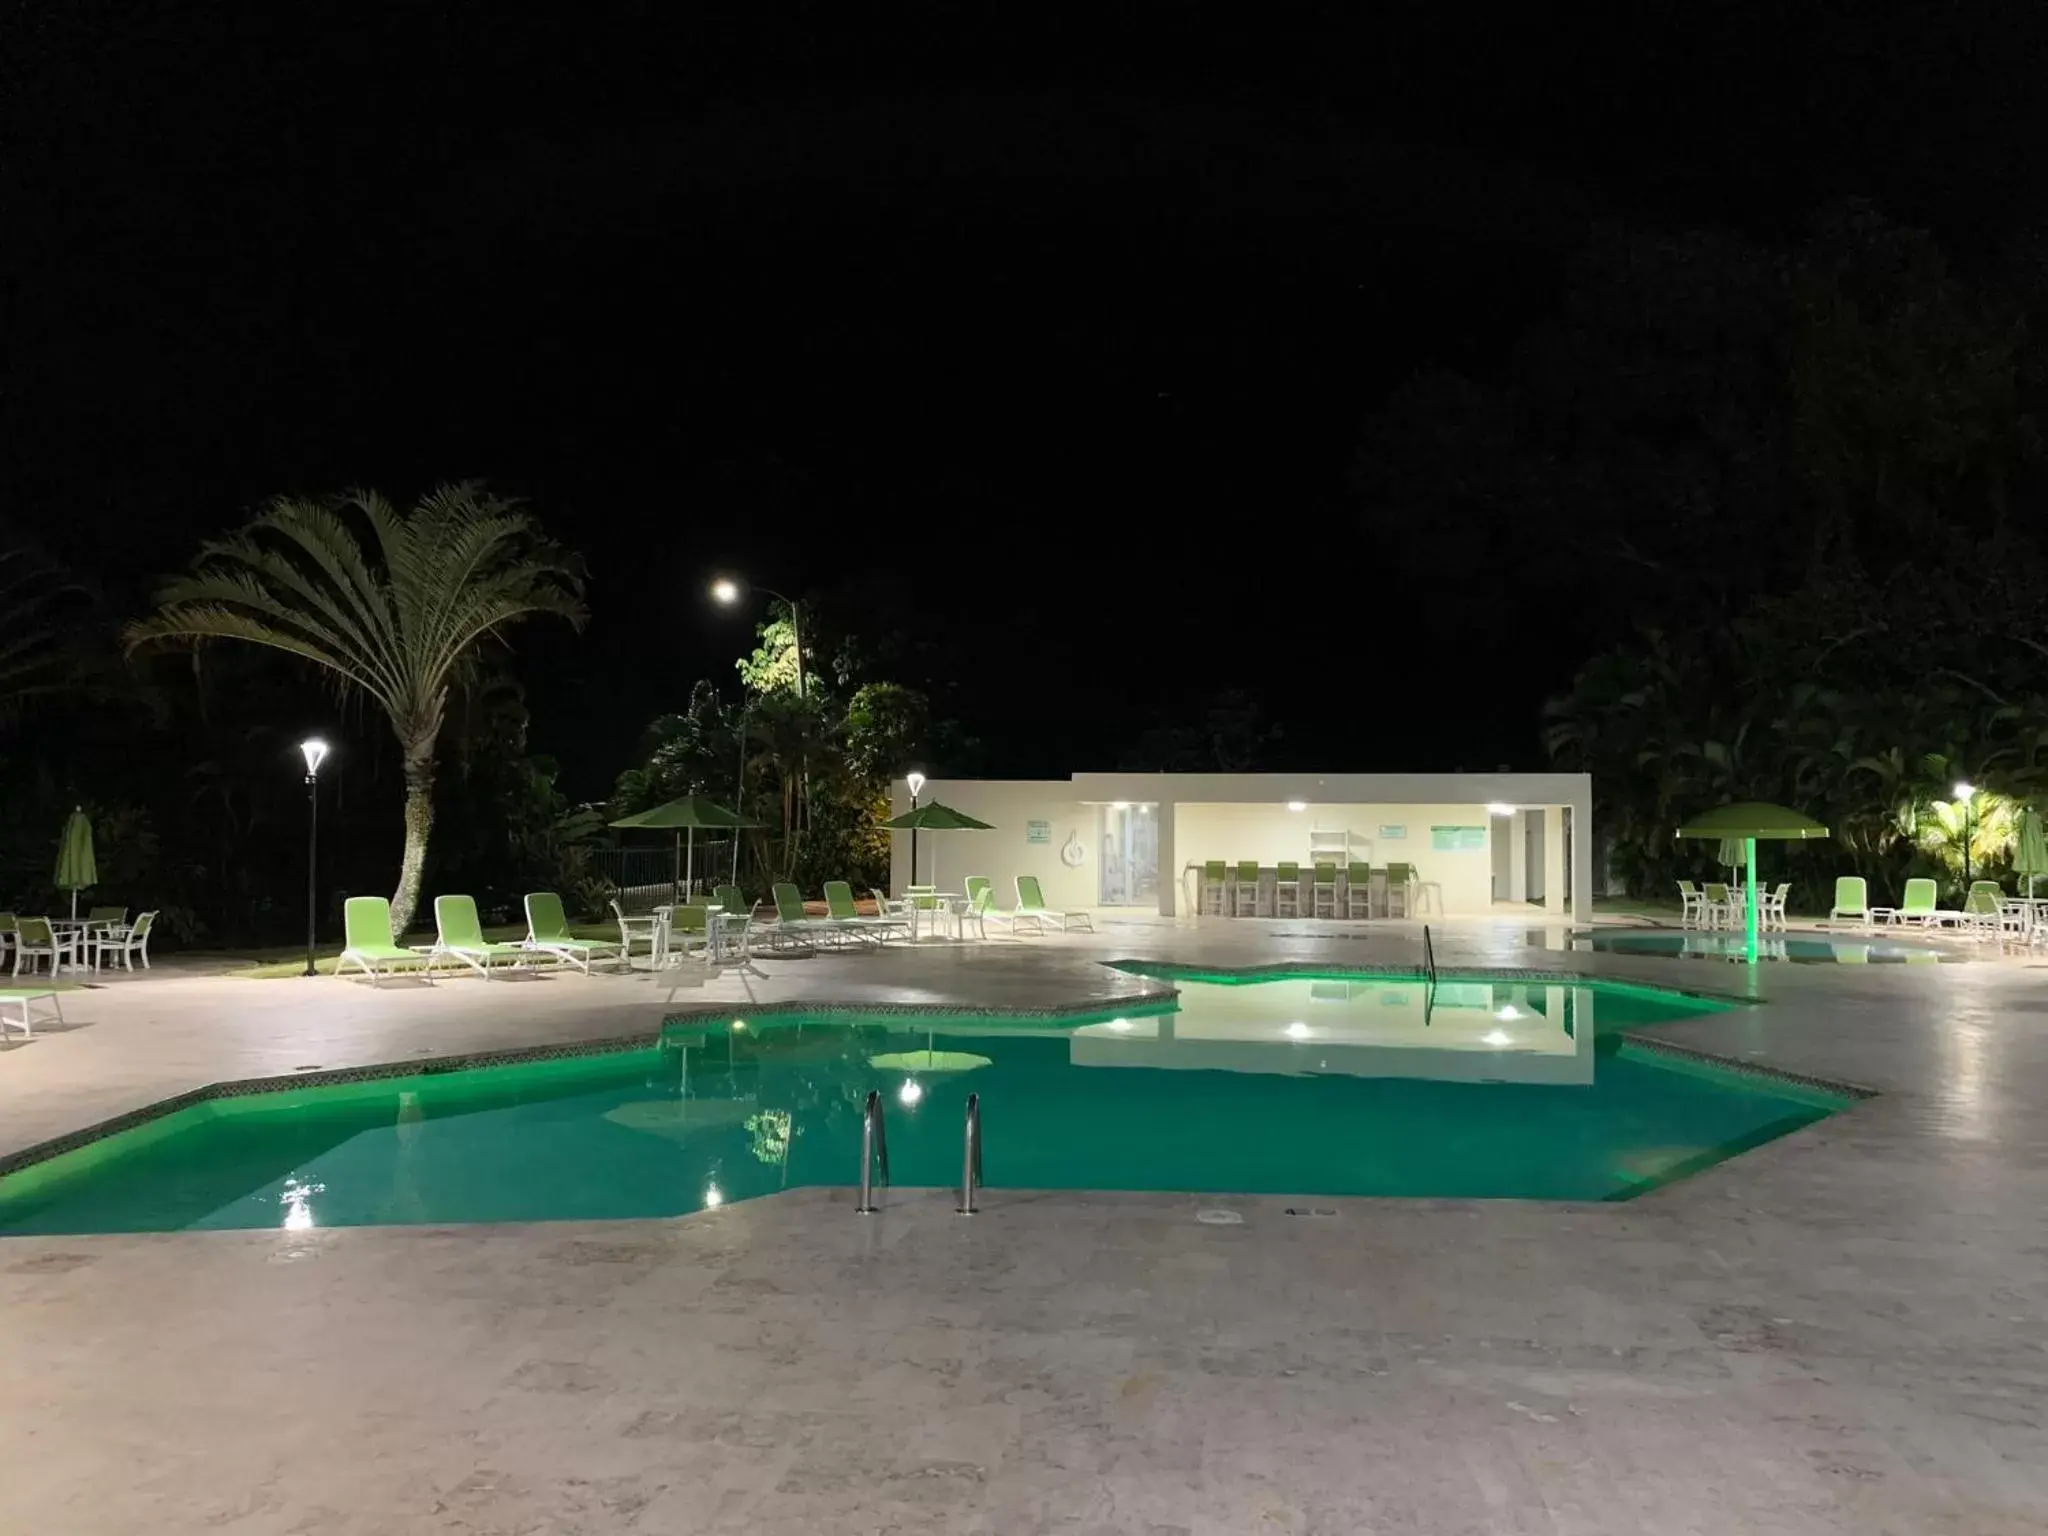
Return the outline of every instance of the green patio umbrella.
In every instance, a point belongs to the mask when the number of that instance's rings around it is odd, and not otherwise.
[[[1678,828],[1675,834],[1678,838],[1715,840],[1740,839],[1746,856],[1746,958],[1753,963],[1757,956],[1758,909],[1755,843],[1759,840],[1805,840],[1829,837],[1827,827],[1790,808],[1763,802],[1732,803],[1707,812]]]
[[[882,824],[885,829],[901,831],[994,830],[991,825],[936,801],[932,801]],[[916,883],[916,871],[913,864],[911,883]]]
[[[694,831],[702,827],[729,830],[756,827],[761,823],[748,820],[700,795],[693,793],[609,824],[613,828],[636,829],[670,829],[676,833],[676,879],[679,895],[694,883]]]
[[[71,892],[71,917],[76,920],[78,890],[97,884],[97,874],[92,827],[82,807],[75,807],[65,824],[61,835],[53,882],[58,890]]]
[[[2048,874],[2048,835],[2044,835],[2042,818],[2035,809],[2029,807],[2022,811],[2017,824],[2014,863],[2015,873],[2027,877],[2029,899],[2033,899],[2033,881],[2038,875]]]

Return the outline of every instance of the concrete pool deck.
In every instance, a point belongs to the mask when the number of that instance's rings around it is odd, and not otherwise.
[[[955,1218],[945,1197],[897,1191],[881,1217],[856,1219],[844,1191],[802,1191],[676,1221],[0,1240],[0,1530],[384,1533],[419,1531],[1953,1532],[1989,1536],[2048,1529],[2048,966],[2022,962],[1938,967],[1766,966],[1754,978],[1763,1005],[1659,1030],[1711,1053],[1879,1090],[1849,1112],[1624,1206],[1316,1200],[1331,1217],[1287,1217],[1285,1200],[988,1192],[981,1219]],[[841,999],[1026,1007],[1103,999],[1146,985],[1095,964],[1111,954],[1236,966],[1286,959],[1413,964],[1414,929],[1145,920],[1062,939],[783,961],[674,992],[641,977],[445,983],[431,989],[168,976],[65,995],[73,1027],[0,1052],[0,1154],[209,1080],[651,1031],[671,1005]],[[1517,965],[1734,992],[1748,977],[1737,965],[1529,949],[1523,922],[1438,928],[1440,965]],[[1196,1224],[1204,1204],[1229,1204],[1242,1226]]]

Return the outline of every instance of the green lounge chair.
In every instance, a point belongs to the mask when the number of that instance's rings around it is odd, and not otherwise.
[[[777,922],[768,932],[771,941],[779,946],[789,942],[808,949],[825,937],[845,938],[844,931],[827,922],[811,918],[806,912],[801,894],[793,884],[779,882],[772,885],[771,892],[777,910]]]
[[[536,892],[525,895],[524,902],[529,928],[524,944],[527,949],[549,955],[588,974],[593,960],[609,956],[614,959],[618,968],[625,968],[625,954],[621,944],[608,941],[592,941],[576,938],[570,933],[562,900],[556,892]]]
[[[22,989],[18,990],[0,990],[0,1039],[4,1039],[7,1028],[19,1029],[26,1038],[32,1038],[33,1008],[37,1003],[47,1003],[50,1016],[61,1025],[63,1021],[57,992],[47,989]],[[15,1015],[10,1017],[10,1010],[15,1010]]]
[[[420,969],[426,960],[425,973],[431,980],[431,964],[421,953],[398,945],[393,941],[389,903],[384,897],[350,897],[344,904],[345,947],[336,963],[334,974],[341,975],[351,964],[359,967],[376,985],[382,976]]]
[[[444,955],[470,967],[488,980],[494,962],[509,960],[515,965],[530,962],[531,952],[521,943],[489,941],[484,937],[474,899],[466,894],[437,896],[434,905],[437,939],[429,955],[429,967]]]
[[[1868,928],[1872,920],[1872,911],[1868,905],[1866,881],[1864,877],[1849,876],[1836,878],[1834,900],[1827,923],[1831,929],[1845,921],[1852,921],[1860,928]]]
[[[871,917],[862,917],[858,912],[850,884],[845,881],[826,881],[823,887],[830,922],[846,926],[852,935],[877,943],[884,942],[889,933],[896,932],[908,936],[911,928],[907,921],[884,913]]]
[[[1092,933],[1092,917],[1086,911],[1066,912],[1048,907],[1043,898],[1038,877],[1031,875],[1018,875],[1016,879],[1017,905],[1012,918],[1013,928],[1020,928],[1028,920],[1042,934],[1047,923],[1057,923],[1062,932],[1070,931],[1077,925]]]

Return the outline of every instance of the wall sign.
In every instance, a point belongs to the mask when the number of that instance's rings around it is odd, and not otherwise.
[[[1043,820],[1028,820],[1026,827],[1026,840],[1028,844],[1051,844],[1051,822]]]
[[[1405,825],[1395,825],[1381,824],[1378,828],[1378,839],[1385,841],[1405,841],[1407,837],[1407,829]]]
[[[1483,851],[1487,846],[1487,828],[1480,826],[1431,826],[1431,845],[1435,851]]]

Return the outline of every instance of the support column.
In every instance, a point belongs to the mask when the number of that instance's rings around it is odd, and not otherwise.
[[[1565,837],[1563,807],[1551,806],[1543,809],[1543,892],[1547,915],[1554,920],[1564,920],[1567,895],[1565,873]]]
[[[1509,901],[1519,903],[1528,901],[1527,857],[1528,841],[1528,811],[1517,809],[1510,818],[1508,887],[1504,898]]]
[[[1571,846],[1572,858],[1571,881],[1571,915],[1573,923],[1589,927],[1594,920],[1593,907],[1594,857],[1590,801],[1574,805],[1571,809]]]
[[[1175,849],[1175,804],[1163,801],[1154,806],[1152,814],[1156,822],[1157,883],[1159,894],[1159,915],[1171,917],[1175,915],[1177,897],[1181,889],[1183,874]]]

